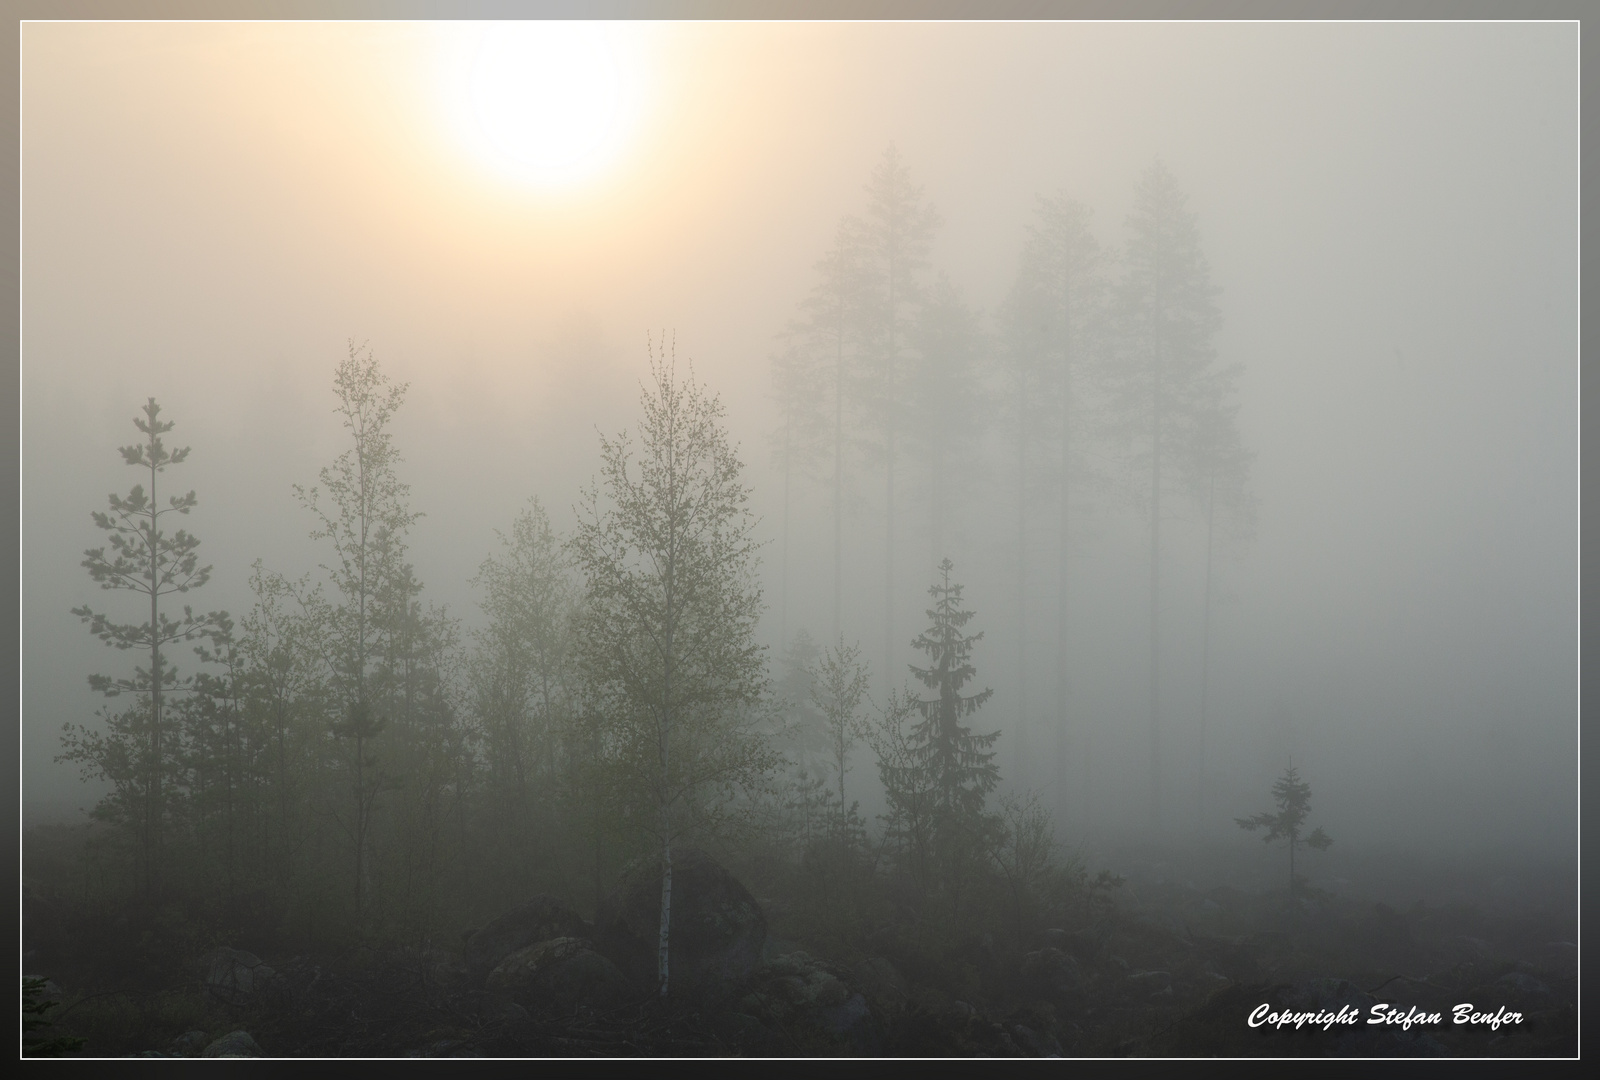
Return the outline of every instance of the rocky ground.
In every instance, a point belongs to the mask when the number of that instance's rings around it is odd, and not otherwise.
[[[56,988],[60,1032],[90,1036],[90,1053],[166,1056],[1179,1056],[1562,1056],[1576,1053],[1576,951],[1568,926],[1544,916],[1491,915],[1463,904],[1396,908],[1315,892],[1290,902],[1285,894],[1165,880],[1129,880],[1106,915],[1088,926],[1047,929],[1015,951],[976,937],[959,983],[887,936],[881,953],[825,956],[789,938],[738,880],[703,853],[683,853],[674,876],[672,993],[664,1000],[653,992],[659,881],[649,874],[633,878],[591,922],[552,899],[538,896],[471,932],[452,948],[360,949],[338,957],[265,957],[224,947],[195,958],[166,1006],[144,1002],[136,1036],[83,1023],[103,1013],[86,996]],[[1250,1027],[1246,1018],[1263,1003],[1274,1011],[1360,1014],[1358,1024]],[[1438,1013],[1440,1022],[1367,1024],[1380,1002],[1410,1013]],[[1464,1002],[1502,1021],[1455,1024],[1453,1009]]]

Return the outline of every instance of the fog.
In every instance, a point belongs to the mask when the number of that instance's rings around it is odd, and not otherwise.
[[[635,424],[649,340],[665,340],[723,400],[761,522],[765,641],[775,662],[797,629],[826,642],[832,635],[831,500],[823,477],[792,477],[786,542],[772,361],[842,217],[865,213],[864,186],[891,144],[941,218],[928,259],[989,328],[1013,281],[1037,196],[1065,193],[1093,209],[1090,227],[1104,248],[1121,249],[1139,176],[1160,160],[1187,197],[1218,294],[1217,362],[1240,365],[1238,424],[1259,509],[1253,539],[1216,549],[1210,652],[1207,804],[1195,809],[1205,531],[1195,501],[1174,495],[1163,514],[1161,610],[1164,834],[1198,833],[1255,855],[1232,819],[1260,810],[1288,760],[1308,779],[1336,854],[1385,851],[1576,862],[1578,773],[1578,30],[1569,24],[629,24],[616,36],[643,103],[614,160],[582,185],[547,191],[492,170],[465,148],[446,103],[467,28],[432,24],[24,24],[21,33],[21,684],[23,803],[36,819],[90,807],[101,791],[56,760],[62,723],[88,721],[100,703],[85,676],[131,667],[69,613],[85,602],[132,619],[133,600],[97,590],[79,562],[102,538],[89,515],[139,479],[119,458],[150,395],[192,456],[168,476],[200,501],[187,520],[213,581],[185,601],[243,614],[254,560],[296,576],[327,560],[293,494],[345,447],[329,386],[352,338],[410,390],[392,428],[418,521],[409,553],[429,599],[474,627],[483,620],[470,579],[529,496],[539,495],[559,530],[599,464],[599,435]],[[1015,452],[1003,394],[976,431],[935,553],[914,449],[904,449],[897,484],[893,644],[885,658],[883,467],[851,465],[839,628],[872,665],[874,700],[907,681],[937,554],[950,556],[975,617],[977,684],[996,691],[973,725],[998,731],[1003,786],[1041,792],[1066,842],[1101,847],[1147,833],[1149,536],[1132,480],[1085,490],[1071,537],[1070,730],[1055,715],[1055,510],[1046,480],[1031,498],[1027,635],[1018,632]],[[851,783],[875,784],[864,750]]]

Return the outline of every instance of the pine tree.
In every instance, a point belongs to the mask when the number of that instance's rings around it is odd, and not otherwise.
[[[1320,826],[1302,839],[1300,834],[1310,810],[1310,785],[1301,779],[1291,762],[1284,773],[1274,784],[1272,793],[1278,808],[1276,813],[1263,811],[1249,817],[1235,819],[1239,827],[1247,831],[1266,830],[1263,840],[1268,843],[1278,840],[1286,840],[1289,851],[1289,887],[1291,895],[1295,892],[1298,880],[1294,869],[1296,848],[1304,846],[1317,850],[1326,850],[1333,843]]]
[[[981,369],[989,347],[978,314],[966,304],[943,273],[931,287],[909,334],[914,356],[907,365],[909,377],[903,400],[903,414],[907,422],[907,443],[918,464],[923,497],[927,508],[927,529],[933,562],[948,550],[947,537],[955,510],[967,502],[967,494],[979,481],[979,445],[991,411]]]
[[[163,656],[162,647],[197,640],[217,627],[227,613],[196,615],[188,604],[177,619],[162,608],[162,599],[198,588],[209,580],[212,566],[198,566],[198,539],[181,528],[172,533],[162,529],[162,517],[174,513],[186,516],[198,504],[194,490],[160,504],[158,482],[167,469],[186,460],[191,448],[168,449],[162,438],[175,424],[159,419],[160,407],[152,397],[134,423],[145,439],[120,450],[126,464],[149,472],[149,491],[137,483],[126,496],[109,495],[110,512],[93,512],[94,525],[106,532],[111,554],[103,547],[87,550],[82,564],[102,589],[133,592],[149,599],[149,620],[142,623],[117,623],[86,605],[72,610],[102,642],[122,650],[149,650],[149,667],[137,667],[132,677],[89,676],[90,687],[112,699],[127,692],[144,698],[135,708],[100,711],[104,732],[68,723],[58,759],[78,763],[85,773],[112,781],[114,790],[97,810],[98,815],[131,825],[139,838],[144,892],[151,897],[160,887],[163,826],[173,794],[166,783],[182,757],[162,697],[191,686]]]
[[[976,613],[962,607],[961,586],[949,580],[954,565],[947,557],[938,565],[939,580],[928,589],[934,605],[926,613],[932,624],[913,641],[913,647],[927,655],[928,667],[911,666],[912,674],[935,695],[913,700],[921,719],[910,732],[923,766],[931,777],[946,830],[980,817],[986,797],[998,783],[999,771],[993,760],[999,732],[976,736],[962,720],[975,714],[994,694],[991,688],[967,695],[960,692],[977,672],[970,660],[973,646],[984,634],[963,634],[963,628]]]
[[[1236,420],[1237,406],[1230,401],[1237,368],[1230,368],[1218,373],[1211,406],[1198,414],[1191,430],[1191,444],[1186,456],[1190,489],[1200,505],[1205,521],[1205,563],[1202,620],[1202,675],[1197,756],[1197,827],[1207,819],[1208,776],[1206,746],[1209,722],[1209,697],[1211,666],[1211,632],[1216,539],[1220,527],[1233,540],[1242,541],[1252,533],[1256,502],[1248,487],[1250,467],[1255,454],[1243,447]]]
[[[892,143],[866,186],[868,205],[861,232],[864,276],[862,319],[868,366],[864,382],[885,474],[884,646],[886,671],[892,665],[895,649],[895,587],[896,501],[895,486],[902,419],[908,341],[923,294],[919,274],[926,268],[931,241],[940,219],[935,209],[923,203],[922,188],[912,183],[909,172]]]
[[[1160,568],[1162,497],[1171,481],[1172,459],[1193,444],[1189,432],[1210,401],[1214,337],[1220,322],[1208,266],[1200,245],[1197,221],[1171,173],[1158,162],[1145,171],[1135,190],[1135,207],[1128,220],[1130,233],[1117,297],[1118,351],[1109,382],[1124,429],[1136,448],[1131,461],[1147,471],[1144,486],[1150,537],[1149,574],[1149,810],[1152,827],[1162,828]]]
[[[864,245],[864,228],[860,220],[847,216],[838,225],[834,244],[816,265],[817,282],[801,306],[801,316],[789,327],[788,336],[800,342],[810,360],[807,390],[815,393],[804,415],[826,424],[824,453],[827,462],[831,509],[833,579],[832,584],[832,635],[840,634],[843,567],[842,523],[845,509],[846,457],[858,440],[851,432],[856,418],[846,414],[847,392],[860,382],[866,315],[875,305]]]
[[[1009,383],[1017,459],[1018,564],[1017,569],[1018,615],[1019,722],[1026,714],[1027,600],[1036,589],[1030,584],[1027,538],[1030,508],[1047,467],[1034,467],[1034,448],[1055,440],[1054,482],[1057,505],[1057,535],[1055,695],[1057,775],[1065,784],[1069,726],[1070,655],[1068,646],[1070,611],[1070,560],[1075,484],[1087,471],[1089,396],[1085,385],[1104,336],[1107,257],[1089,229],[1090,209],[1065,195],[1040,198],[1021,255],[1018,273],[999,315],[1002,343],[1000,358]]]
[[[795,478],[810,471],[820,456],[820,436],[824,427],[821,406],[823,372],[803,343],[791,336],[772,360],[773,391],[780,410],[781,424],[773,439],[775,456],[782,471],[782,499],[780,557],[780,640],[788,640],[788,598],[789,588],[792,489]]]

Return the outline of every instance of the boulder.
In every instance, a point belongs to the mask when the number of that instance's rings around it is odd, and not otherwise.
[[[1048,947],[1024,955],[1020,971],[1024,986],[1031,994],[1050,1000],[1061,1000],[1082,993],[1085,983],[1084,977],[1077,961],[1070,955],[1057,948]]]
[[[830,1035],[837,1037],[845,1037],[857,1024],[869,1019],[869,1010],[863,995],[855,992],[843,1002],[817,1010],[816,1019],[817,1026]]]
[[[499,916],[480,929],[468,935],[464,945],[464,960],[471,971],[481,977],[501,963],[510,953],[537,943],[565,937],[588,939],[591,935],[591,928],[581,917],[551,896],[539,895],[520,906]]]
[[[889,960],[882,957],[870,957],[859,962],[852,972],[854,983],[866,997],[867,1002],[883,1016],[891,1020],[903,1013],[908,1001],[908,987],[905,979]]]
[[[831,972],[801,951],[788,954],[773,961],[768,967],[769,976],[767,986],[769,995],[776,995],[790,1010],[795,1012],[836,1007],[844,1004],[852,997],[849,988]]]
[[[217,999],[231,1005],[245,1005],[258,995],[283,989],[285,982],[271,967],[265,964],[255,955],[246,951],[223,947],[213,950],[200,959],[201,978],[208,992]]]
[[[777,1022],[783,1029],[813,1046],[843,1047],[847,1053],[872,1055],[883,1052],[883,1032],[866,996],[845,982],[835,970],[798,949],[771,960],[746,982],[751,989],[739,1005],[745,1012]],[[873,964],[867,968],[881,979],[899,975],[882,960],[884,970]]]
[[[193,1057],[201,1054],[209,1041],[206,1032],[199,1030],[191,1030],[179,1036],[171,1045],[168,1052],[170,1056],[179,1057]]]
[[[549,1008],[570,1011],[578,1007],[610,1008],[639,996],[640,988],[631,981],[608,959],[594,951],[586,939],[561,937],[527,946],[508,955],[488,974],[486,988],[524,1006]]]
[[[614,1008],[640,998],[643,992],[640,986],[627,978],[615,964],[593,949],[584,949],[569,956],[540,974],[537,985],[559,1007],[567,1011],[578,1006],[601,1010]]]
[[[429,945],[421,948],[406,946],[395,951],[392,956],[395,965],[415,972],[434,985],[451,989],[465,981],[469,974],[469,967],[461,956],[436,946]]]
[[[236,1030],[212,1042],[203,1049],[202,1056],[208,1058],[235,1057],[265,1057],[264,1052],[247,1031]]]
[[[1103,928],[1098,929],[1085,927],[1069,932],[1058,930],[1047,932],[1046,946],[1060,949],[1082,963],[1092,962],[1099,956],[1109,935],[1109,931]]]
[[[723,985],[747,978],[761,963],[767,928],[764,914],[753,896],[727,870],[701,850],[674,851],[669,948],[669,988],[680,989]],[[661,879],[659,863],[652,861],[629,875],[603,906],[597,933],[597,947],[634,981],[646,984],[655,983],[660,919]]]

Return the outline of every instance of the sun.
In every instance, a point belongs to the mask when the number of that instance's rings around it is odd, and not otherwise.
[[[535,21],[482,24],[460,49],[452,86],[454,124],[478,158],[506,175],[541,186],[566,186],[594,177],[615,158],[634,119],[638,97],[636,72],[621,42],[604,23]]]

